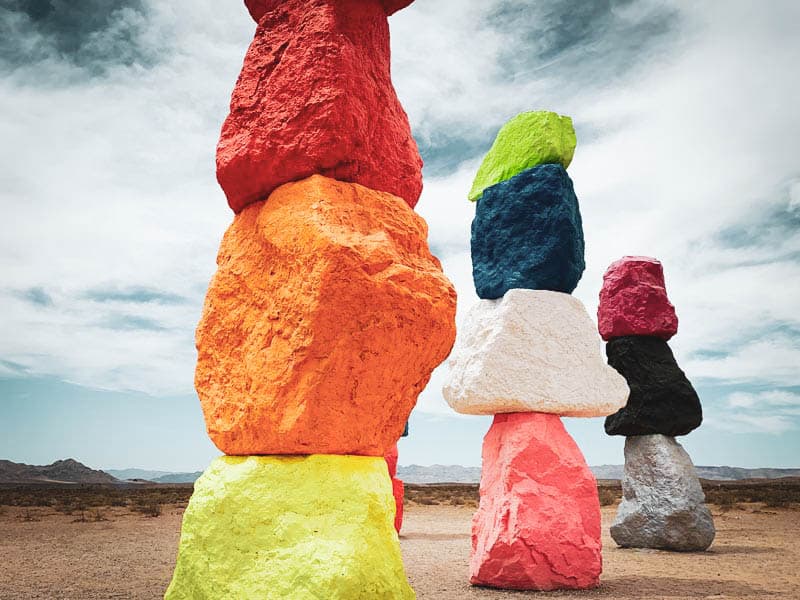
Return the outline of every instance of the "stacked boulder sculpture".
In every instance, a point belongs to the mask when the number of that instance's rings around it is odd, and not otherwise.
[[[414,598],[403,569],[397,533],[402,514],[402,483],[395,479],[396,443],[431,372],[448,355],[455,337],[455,290],[428,249],[426,223],[412,210],[421,189],[421,160],[389,77],[388,15],[411,2],[383,0],[247,0],[247,8],[259,24],[235,88],[217,151],[218,178],[235,216],[222,241],[196,337],[198,356],[195,381],[209,436],[225,456],[216,459],[197,482],[183,521],[177,564],[166,599],[231,598]]]
[[[684,551],[706,550],[715,537],[714,521],[704,503],[704,495],[690,457],[673,437],[688,434],[702,423],[702,410],[697,393],[678,365],[667,342],[677,332],[678,322],[674,307],[667,298],[662,265],[658,260],[649,257],[627,256],[612,264],[605,273],[598,311],[598,324],[601,335],[607,341],[606,350],[609,364],[625,377],[630,388],[630,397],[626,406],[605,420],[605,429],[608,435],[626,435],[622,501],[611,529],[612,538],[621,546]]]
[[[474,284],[480,300],[467,314],[456,341],[443,394],[454,411],[495,417],[484,439],[479,507],[473,518],[470,580],[473,584],[503,588],[542,590],[588,588],[598,585],[602,568],[600,514],[596,481],[577,446],[562,424],[561,416],[607,416],[625,406],[629,391],[624,379],[604,362],[594,324],[582,303],[571,295],[584,271],[584,239],[578,202],[566,171],[577,143],[571,119],[546,111],[523,113],[503,126],[481,166],[469,197],[477,201],[471,240]]]

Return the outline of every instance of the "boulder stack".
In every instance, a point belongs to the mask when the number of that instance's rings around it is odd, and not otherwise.
[[[715,536],[713,520],[704,503],[704,495],[689,455],[673,437],[688,434],[702,423],[702,410],[697,393],[678,365],[667,342],[677,331],[678,322],[674,306],[668,301],[661,262],[650,257],[626,256],[612,264],[605,274],[598,312],[598,322],[601,336],[608,341],[606,352],[609,364],[625,377],[631,390],[627,406],[606,418],[605,429],[608,435],[626,435],[622,502],[611,530],[612,537],[620,546],[681,551],[700,551],[709,547]]]
[[[576,444],[563,427],[561,416],[597,417],[612,414],[624,406],[629,393],[624,378],[603,362],[595,326],[582,303],[571,295],[584,270],[584,241],[579,206],[567,170],[576,145],[571,118],[542,111],[521,114],[503,127],[479,171],[469,197],[477,201],[471,241],[475,289],[481,299],[469,312],[459,331],[443,393],[453,410],[467,414],[496,415],[484,442],[479,508],[473,519],[470,581],[476,585],[525,590],[581,589],[597,586],[602,568],[599,502],[595,480]]]
[[[218,147],[218,178],[236,215],[223,238],[196,337],[198,356],[195,383],[210,438],[223,453],[200,478],[185,515],[175,573],[166,599],[223,598],[414,598],[403,569],[397,534],[402,518],[402,482],[396,479],[396,443],[433,369],[448,355],[455,337],[455,290],[428,249],[426,223],[412,210],[421,189],[421,161],[389,77],[388,15],[411,3],[407,0],[247,0],[245,4],[259,25],[235,89]]]

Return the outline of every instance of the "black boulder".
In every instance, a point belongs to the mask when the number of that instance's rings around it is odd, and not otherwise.
[[[684,373],[679,367],[667,342],[660,338],[648,336],[625,336],[612,339],[606,345],[607,362],[624,376],[630,388],[630,396],[626,407],[605,419],[605,430],[607,434],[629,436],[659,434],[667,436],[686,435],[702,423],[702,410],[698,395]]]

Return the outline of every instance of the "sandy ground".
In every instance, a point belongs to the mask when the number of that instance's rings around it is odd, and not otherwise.
[[[605,565],[601,589],[584,592],[520,593],[475,588],[466,584],[471,508],[442,506],[411,506],[406,508],[406,520],[401,541],[408,576],[420,599],[520,598],[527,595],[551,598],[676,599],[708,598],[719,599],[800,599],[800,547],[796,544],[800,529],[800,511],[783,509],[760,509],[753,505],[723,513],[714,511],[718,534],[710,552],[693,554],[617,549],[607,534],[615,509],[603,508]],[[3,507],[0,516],[0,598],[4,600],[160,598],[171,576],[178,541],[182,509],[168,506],[160,517],[151,518],[133,514],[124,508],[101,509],[108,522],[74,522],[75,518],[43,508],[27,509]]]

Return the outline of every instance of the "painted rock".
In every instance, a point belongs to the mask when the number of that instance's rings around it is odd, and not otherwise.
[[[244,0],[247,8],[254,20],[258,23],[261,19],[268,11],[272,10],[285,0]],[[380,0],[380,3],[388,16],[389,16],[411,4],[414,0]]]
[[[165,600],[195,600],[199,598],[332,599],[415,598],[405,576],[397,535],[393,528],[394,502],[383,458],[314,455],[306,457],[218,457],[198,480],[183,519],[177,562],[173,579],[165,595]]]
[[[398,455],[398,449],[396,444],[386,452],[385,459],[387,464],[389,476],[393,478],[395,477],[397,471]]]
[[[474,285],[479,298],[498,299],[510,289],[519,288],[557,291],[571,293],[577,285],[585,268],[584,255],[584,239],[580,211],[570,178],[561,165],[543,164],[532,168],[487,189],[477,204],[475,216],[472,223],[471,246]]]
[[[596,481],[574,441],[566,431],[558,416],[535,413],[498,414],[484,439],[482,459],[483,463],[480,487],[480,505],[472,520],[472,550],[470,562],[470,580],[472,584],[523,590],[583,589],[597,586],[602,569],[600,509]]]
[[[629,335],[642,335],[659,337],[667,341],[678,332],[678,320],[674,306],[670,303],[666,292],[662,264],[654,258],[637,256],[626,256],[611,264],[604,275],[598,311],[598,325],[601,336],[606,340]]]
[[[282,0],[261,16],[255,37],[249,49],[231,99],[230,112],[223,126],[217,150],[217,177],[235,213],[254,201],[264,200],[279,185],[318,173],[343,181],[356,182],[376,190],[389,192],[404,199],[413,208],[422,190],[421,159],[406,116],[396,96],[390,77],[389,32],[386,13],[379,0]]]
[[[627,405],[616,413],[607,417],[605,421],[605,429],[607,434],[629,436],[655,434],[671,436],[686,435],[702,423],[702,409],[699,398],[694,388],[678,365],[667,342],[660,338],[644,336],[627,336],[610,340],[606,346],[608,361],[627,381],[630,391]]]
[[[493,144],[480,166],[468,196],[473,201],[481,197],[485,189],[511,178],[521,172],[537,165],[550,163],[562,165],[566,169],[571,162],[576,145],[576,138],[571,118],[547,111],[535,111],[521,113],[506,123],[500,130]]]
[[[224,454],[362,454],[382,457],[398,440],[419,393],[426,385],[432,370],[449,355],[455,335],[456,293],[427,247],[427,224],[399,198],[357,185],[315,176],[277,189],[267,201],[254,204],[237,215],[223,238],[217,261],[219,267],[208,289],[203,315],[197,329],[198,358],[195,381],[211,439]]]
[[[704,502],[705,498],[694,467],[688,454],[674,438],[661,435],[645,435],[626,438],[625,447],[625,464],[622,484],[623,498],[611,529],[611,536],[621,547],[650,548],[679,551],[702,551],[710,546],[715,536],[715,529],[712,517]]]
[[[392,486],[395,505],[395,510],[394,527],[397,533],[399,534],[402,527],[404,502],[404,484],[402,480],[392,477]]]
[[[454,350],[449,360],[449,373],[443,389],[443,395],[451,407],[459,413],[488,415],[517,412],[542,412],[569,416],[592,417],[610,415],[624,406],[628,395],[628,388],[623,377],[604,362],[594,324],[580,301],[570,295],[556,292],[513,289],[499,300],[482,300],[470,310],[459,330]]]

